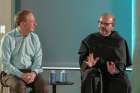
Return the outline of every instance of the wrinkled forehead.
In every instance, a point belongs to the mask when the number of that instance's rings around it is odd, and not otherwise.
[[[99,20],[101,22],[110,23],[114,23],[114,17],[110,15],[106,15],[108,16],[101,16]]]

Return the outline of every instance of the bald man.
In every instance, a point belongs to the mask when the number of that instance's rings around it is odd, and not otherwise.
[[[126,70],[125,72],[126,67],[130,66],[131,64],[131,62],[127,45],[126,40],[125,40],[120,36],[118,32],[114,31],[113,31],[115,24],[115,17],[108,13],[104,13],[99,19],[99,23],[98,28],[99,28],[99,32],[93,33],[87,36],[86,38],[82,40],[81,45],[79,51],[79,62],[81,70],[81,93],[131,93],[131,88],[130,83],[126,74]]]

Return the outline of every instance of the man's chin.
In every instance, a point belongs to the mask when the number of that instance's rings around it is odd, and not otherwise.
[[[34,32],[34,30],[30,30],[30,32]]]
[[[110,33],[102,32],[101,35],[106,36],[110,36]]]
[[[106,33],[105,36],[110,36],[110,33]]]

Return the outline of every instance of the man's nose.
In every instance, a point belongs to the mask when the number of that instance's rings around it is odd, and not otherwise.
[[[102,24],[102,27],[106,29],[106,25]]]
[[[37,23],[35,21],[34,25],[37,26]]]

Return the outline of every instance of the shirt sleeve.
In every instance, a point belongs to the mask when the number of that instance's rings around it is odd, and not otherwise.
[[[2,65],[3,68],[1,69],[8,74],[10,74],[14,75],[18,77],[21,77],[22,73],[21,71],[20,71],[14,66],[10,63],[10,61],[13,49],[12,51],[11,47],[12,41],[10,38],[11,37],[7,35],[3,37],[1,41],[0,52],[0,59],[2,63],[3,67]]]
[[[36,72],[37,74],[44,71],[41,69],[42,59],[42,49],[39,38],[38,37],[37,35],[34,39],[35,39],[35,53],[33,58],[33,62],[31,68],[31,70]]]

